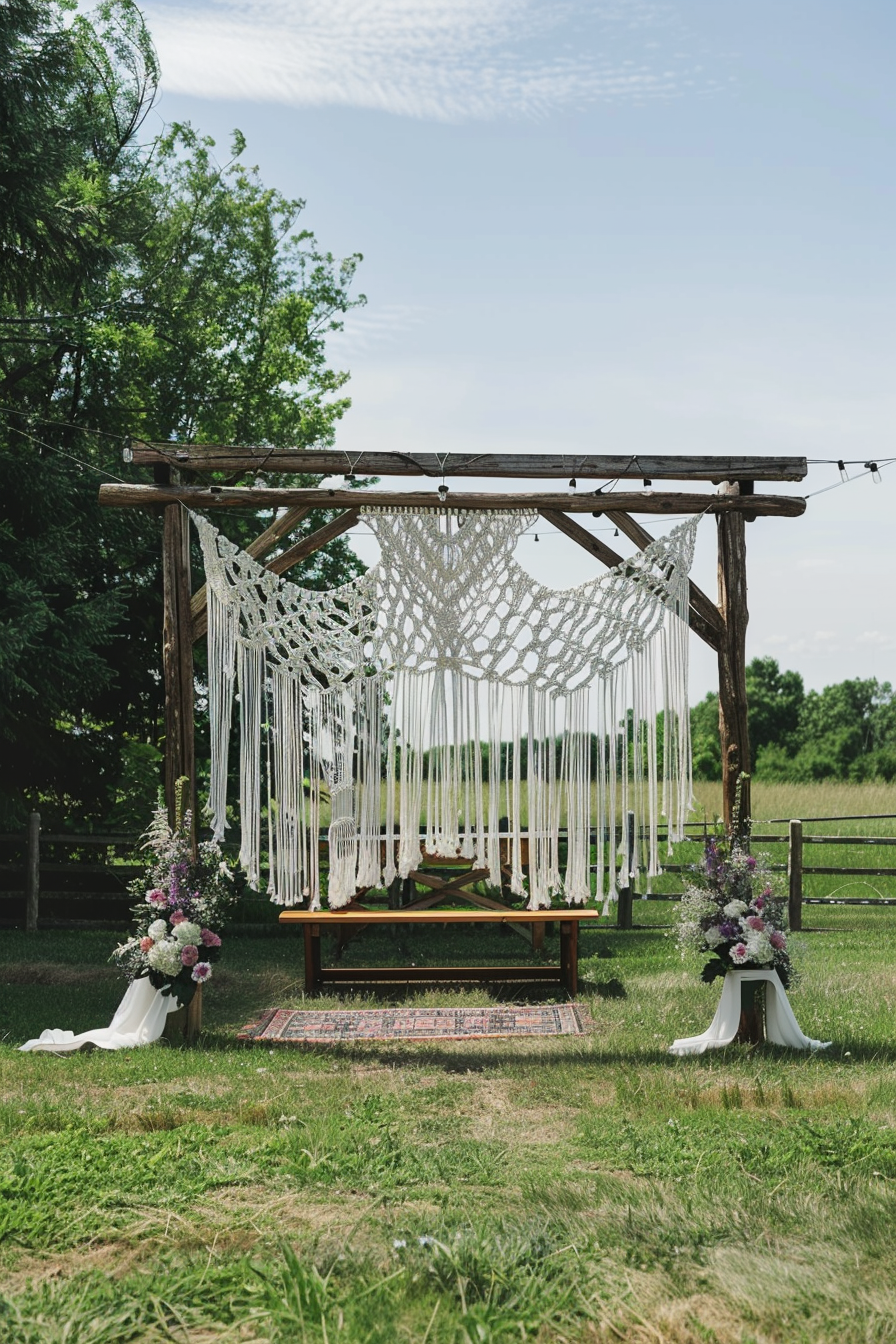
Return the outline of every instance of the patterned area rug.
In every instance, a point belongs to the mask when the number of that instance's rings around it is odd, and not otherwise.
[[[329,1043],[374,1040],[439,1040],[518,1036],[549,1036],[583,1033],[582,1011],[574,1004],[556,1005],[509,1005],[479,1008],[391,1008],[375,1010],[268,1010],[256,1021],[243,1028],[236,1039],[250,1043]]]

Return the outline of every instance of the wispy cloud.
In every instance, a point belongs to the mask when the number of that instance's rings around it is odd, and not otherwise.
[[[149,0],[145,10],[160,53],[165,88],[208,98],[280,102],[296,106],[347,106],[448,122],[511,116],[540,117],[563,108],[601,101],[644,101],[717,88],[695,56],[681,50],[683,34],[674,9],[642,0],[610,0],[586,5],[580,0],[203,0],[190,8]]]
[[[367,307],[352,310],[345,317],[343,330],[330,336],[328,340],[328,350],[335,361],[379,352],[383,347],[396,345],[408,332],[424,323],[429,311],[425,306],[406,304],[392,304],[386,303],[375,308]]]

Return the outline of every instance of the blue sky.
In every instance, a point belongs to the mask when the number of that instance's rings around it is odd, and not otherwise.
[[[308,201],[306,222],[336,254],[364,253],[358,284],[370,301],[333,345],[333,359],[351,370],[353,407],[339,433],[340,448],[796,454],[821,459],[879,460],[896,455],[894,197],[896,6],[886,0],[685,0],[681,3],[488,0],[216,0],[171,6],[154,1],[145,7],[163,67],[162,118],[191,120],[226,147],[231,127],[240,126],[267,182]],[[750,654],[771,654],[817,687],[851,675],[896,680],[896,465],[813,499],[800,521],[758,520],[750,529]],[[594,562],[564,538],[542,532],[521,542],[520,559],[558,587],[587,578]],[[694,577],[714,593],[714,528],[705,522]],[[693,697],[715,685],[714,658],[694,640]],[[810,474],[807,493],[839,481],[836,468],[819,464]]]

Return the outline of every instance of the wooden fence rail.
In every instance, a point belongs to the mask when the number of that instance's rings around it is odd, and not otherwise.
[[[23,855],[20,862],[0,862],[0,879],[21,872],[24,886],[20,890],[0,889],[2,898],[24,899],[25,931],[36,932],[39,926],[78,927],[128,923],[129,915],[128,883],[143,870],[140,865],[99,863],[67,863],[42,861],[42,845],[64,846],[70,849],[115,848],[134,851],[141,837],[136,833],[74,834],[42,831],[38,812],[31,812],[25,832],[0,833],[0,844],[17,845]],[[787,846],[786,862],[770,864],[770,870],[787,874],[789,919],[791,930],[801,930],[803,905],[896,907],[896,897],[817,897],[804,895],[805,876],[896,877],[896,866],[808,865],[803,860],[806,845],[896,847],[896,837],[804,835],[802,819],[791,819],[786,834],[752,833],[752,844]],[[41,917],[41,899],[55,903],[99,906],[102,902],[113,907],[113,914],[105,920]],[[681,893],[637,894],[631,886],[620,885],[617,909],[617,927],[632,929],[635,900],[678,901]],[[51,890],[42,885],[42,877],[78,877],[107,878],[106,891]],[[635,853],[635,815],[629,811],[624,828],[614,838],[626,855]],[[869,814],[861,816],[812,818],[814,822],[852,820],[896,820],[896,814]],[[663,872],[681,874],[691,871],[692,864],[665,863]],[[707,831],[704,823],[687,823],[690,830]],[[762,824],[783,824],[779,818]],[[596,832],[592,832],[592,844],[597,840]]]

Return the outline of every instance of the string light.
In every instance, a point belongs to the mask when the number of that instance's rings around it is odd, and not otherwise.
[[[881,477],[877,462],[871,461],[864,464],[866,470],[871,472],[873,481],[876,483],[880,483]]]
[[[849,479],[844,460],[838,460],[837,465],[842,480],[845,482]]]

